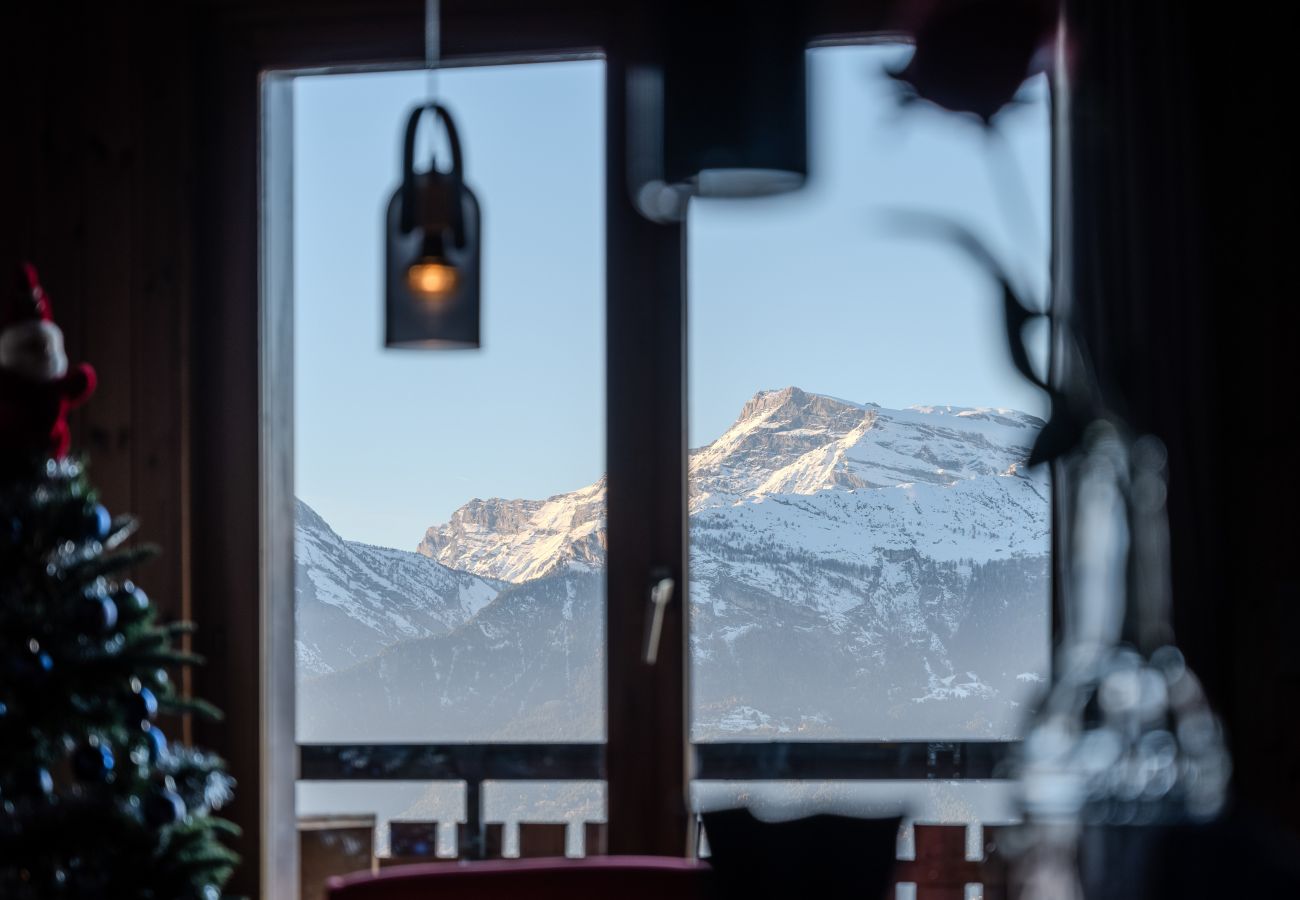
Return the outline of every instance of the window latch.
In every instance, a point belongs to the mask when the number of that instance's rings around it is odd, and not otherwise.
[[[675,580],[668,575],[658,579],[649,590],[648,626],[646,642],[643,658],[645,663],[652,665],[656,664],[662,631],[664,614],[675,590]]]

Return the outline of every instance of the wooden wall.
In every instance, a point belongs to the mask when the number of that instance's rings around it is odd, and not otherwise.
[[[195,619],[201,627],[193,646],[212,660],[207,669],[187,674],[184,684],[226,709],[227,722],[198,736],[228,759],[241,786],[230,815],[250,828],[241,853],[254,862],[239,875],[238,892],[257,893],[257,726],[249,708],[223,687],[231,681],[222,638],[224,614],[232,607],[256,608],[256,593],[247,598],[216,598],[201,585],[196,603],[193,557],[225,542],[211,527],[195,526],[192,484],[221,484],[233,475],[220,465],[203,474],[194,471],[195,422],[204,418],[193,402],[197,289],[211,274],[196,270],[197,201],[204,178],[198,164],[198,30],[206,14],[198,4],[145,1],[118,5],[82,2],[8,4],[0,30],[7,36],[1,101],[7,114],[0,143],[0,260],[28,259],[38,266],[67,339],[70,359],[91,361],[100,375],[97,395],[72,418],[74,449],[89,456],[91,477],[111,511],[135,513],[142,525],[138,540],[158,545],[161,555],[132,573],[167,619]],[[194,736],[194,721],[163,723],[172,738]]]
[[[1,107],[4,111],[0,189],[0,260],[30,259],[38,266],[65,334],[71,359],[93,362],[101,378],[97,395],[73,419],[74,447],[90,456],[92,477],[111,511],[135,513],[142,521],[141,540],[158,544],[163,554],[138,573],[142,585],[167,616],[182,617],[191,613],[187,560],[190,543],[188,405],[192,232],[192,72],[187,51],[188,17],[173,4],[146,2],[121,5],[84,3],[6,4]]]

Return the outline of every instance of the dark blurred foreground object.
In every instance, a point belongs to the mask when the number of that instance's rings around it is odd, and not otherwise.
[[[701,900],[711,897],[711,870],[709,864],[678,858],[629,856],[576,859],[498,860],[413,865],[390,869],[375,875],[362,873],[329,880],[327,896],[331,900],[503,900],[574,900],[578,898],[606,898],[622,900]]]
[[[718,888],[714,896],[725,898],[782,897],[815,897],[819,900],[885,897],[893,873],[901,818],[868,819],[822,814],[783,822],[765,822],[754,817],[746,808],[703,814],[703,820]]]
[[[233,785],[219,757],[187,746],[170,746],[157,721],[159,713],[216,713],[209,705],[178,695],[167,667],[184,667],[199,660],[175,646],[188,624],[161,625],[147,596],[122,575],[153,552],[122,547],[136,528],[131,517],[113,517],[99,504],[79,462],[62,457],[67,445],[66,414],[69,395],[83,396],[93,382],[87,367],[70,372],[42,290],[30,265],[22,270],[33,313],[17,319],[21,341],[6,344],[0,358],[5,416],[0,435],[0,896],[8,900],[46,900],[50,898],[217,900],[238,859],[221,840],[236,828],[211,814],[229,799]]]
[[[628,91],[629,187],[635,205],[648,219],[665,222],[680,221],[690,196],[742,198],[780,193],[801,188],[808,175],[805,4],[774,0],[715,0],[707,3],[667,0],[658,9],[642,60],[630,69]]]
[[[1080,843],[1084,897],[1111,900],[1220,900],[1224,898],[1300,898],[1300,844],[1292,834],[1230,815],[1215,822],[1201,825],[1153,826],[1097,826],[1084,828]]]
[[[956,0],[933,3],[911,26],[916,49],[907,66],[891,75],[906,87],[909,97],[929,101],[947,110],[974,114],[987,125],[998,112],[1012,101],[1023,82],[1038,71],[1035,60],[1052,35],[1056,19],[1053,5],[1042,0]]]

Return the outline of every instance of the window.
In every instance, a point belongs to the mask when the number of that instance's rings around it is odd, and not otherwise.
[[[298,741],[307,744],[602,741],[604,734],[604,593],[603,532],[604,356],[603,65],[598,59],[447,69],[437,78],[440,98],[454,114],[467,152],[467,179],[484,208],[483,349],[473,353],[410,352],[383,349],[380,214],[396,183],[398,135],[405,114],[428,90],[424,72],[355,73],[294,79],[294,296],[295,560]],[[300,813],[377,813],[379,850],[386,851],[388,820],[414,817],[447,823],[463,819],[464,793],[445,784],[356,786],[304,781],[298,792]],[[519,811],[564,820],[561,798],[537,806],[520,794]],[[597,821],[604,816],[588,788],[569,805]],[[488,793],[488,812],[512,813]]]
[[[1005,114],[1001,145],[975,125],[922,108],[901,109],[887,70],[900,68],[912,50],[904,45],[822,47],[810,52],[812,178],[805,191],[768,200],[693,203],[688,228],[691,437],[691,576],[694,739],[957,740],[1017,738],[1032,696],[1047,679],[1050,653],[1049,484],[1045,471],[1026,471],[1025,461],[1046,413],[1044,397],[1015,372],[1005,351],[998,297],[953,246],[891,229],[893,213],[912,211],[946,214],[988,236],[1001,253],[1045,280],[1049,133],[1045,84],[1027,87],[1022,108]],[[1007,221],[998,194],[1016,188],[999,177],[999,151],[1011,153],[1031,205]]]
[[[661,726],[672,719],[672,691],[654,694],[637,646],[656,563],[680,564],[683,542],[673,540],[671,467],[688,469],[690,731],[697,762],[690,800],[696,810],[749,801],[771,813],[908,811],[924,823],[999,824],[1012,815],[998,768],[1049,669],[1049,481],[1022,466],[1045,409],[1005,360],[996,297],[951,246],[890,228],[892,211],[946,213],[976,228],[1013,264],[1045,280],[1049,137],[1046,85],[1035,82],[1005,119],[1001,150],[966,123],[896,103],[883,70],[902,64],[907,47],[876,44],[810,50],[812,180],[804,192],[765,200],[693,202],[684,231],[635,218],[625,197],[615,114],[624,110],[604,89],[622,76],[618,57],[444,69],[437,88],[460,122],[470,181],[485,209],[484,349],[476,354],[382,351],[379,211],[395,184],[397,128],[427,84],[424,72],[354,72],[292,77],[293,402],[299,814],[370,821],[379,855],[419,845],[422,855],[528,853],[541,825],[567,823],[561,842],[568,854],[597,851],[618,820],[656,814],[670,771],[632,803],[617,800],[631,745],[659,761],[685,755]],[[606,680],[637,679],[634,701],[665,704],[634,728],[624,702],[605,704]],[[689,455],[670,402],[644,410],[641,400],[674,396],[689,368]],[[689,367],[675,353],[682,270],[689,304]],[[1019,200],[996,175],[1010,158],[1025,176]],[[631,828],[627,846],[664,852],[651,827]],[[612,547],[620,523],[638,526],[620,561]],[[656,470],[628,489],[629,457]]]
[[[894,43],[818,48],[810,51],[812,172],[803,192],[764,200],[693,202],[687,227],[690,355],[690,568],[693,734],[704,765],[691,795],[698,810],[747,805],[774,819],[831,810],[862,815],[900,812],[925,825],[967,826],[966,841],[978,850],[982,828],[1014,819],[1008,782],[991,780],[1050,676],[1050,480],[1023,465],[1047,411],[1042,396],[1016,373],[1005,351],[998,294],[956,248],[931,235],[896,228],[899,212],[936,213],[967,224],[1040,287],[1046,280],[1050,132],[1046,83],[1032,82],[991,139],[976,125],[921,107],[901,108],[886,70],[901,68],[911,49]],[[885,780],[845,782],[820,764],[839,755]],[[820,742],[802,756],[810,768],[790,765],[791,742]],[[1039,363],[1047,335],[1035,334]],[[872,760],[882,742],[900,742]],[[899,858],[909,857],[910,825]]]

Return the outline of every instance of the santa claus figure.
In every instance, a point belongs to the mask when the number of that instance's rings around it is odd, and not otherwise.
[[[84,363],[70,369],[65,351],[62,332],[53,320],[50,299],[41,286],[35,268],[26,262],[20,267],[16,283],[6,297],[0,297],[0,456],[46,456],[57,459],[67,454],[70,440],[67,418],[68,411],[84,402],[94,391],[96,380],[93,368]]]

